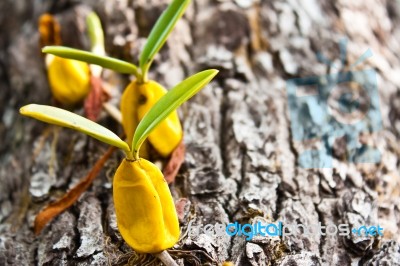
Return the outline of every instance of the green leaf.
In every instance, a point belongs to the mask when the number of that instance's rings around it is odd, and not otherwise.
[[[142,70],[143,76],[147,75],[147,72],[156,54],[160,50],[176,23],[183,14],[189,4],[190,0],[174,0],[168,7],[161,15],[152,29],[142,52],[139,59],[139,65]]]
[[[86,18],[87,28],[91,42],[91,51],[96,54],[101,55],[105,55],[104,40],[104,35],[100,19],[99,18],[95,12],[90,12]]]
[[[79,131],[99,140],[106,143],[122,149],[128,153],[130,152],[129,146],[126,142],[122,140],[115,134],[111,131],[104,127],[94,122],[76,114],[63,109],[45,105],[30,104],[20,108],[20,113],[23,115],[34,118],[41,121],[59,126],[70,128]]]
[[[145,140],[154,128],[156,128],[167,116],[199,91],[212,80],[219,71],[214,69],[210,69],[198,73],[186,79],[173,88],[158,101],[154,105],[146,114],[137,126],[132,143],[132,150],[136,159],[138,155],[140,147]]]
[[[86,62],[90,64],[94,64],[102,66],[102,67],[117,71],[117,72],[138,75],[137,66],[134,65],[127,62],[110,57],[106,56],[97,55],[93,53],[77,49],[60,46],[47,46],[42,49],[42,53],[47,53],[55,55],[60,57],[82,61]]]

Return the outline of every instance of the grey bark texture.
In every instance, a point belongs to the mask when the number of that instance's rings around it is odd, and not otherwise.
[[[230,260],[236,265],[400,265],[400,179],[399,175],[400,135],[400,3],[394,0],[319,1],[311,0],[265,1],[218,1],[198,0],[191,3],[184,17],[177,25],[167,43],[155,60],[149,76],[169,88],[197,71],[207,68],[219,68],[221,73],[210,85],[181,108],[180,115],[184,124],[186,151],[185,161],[171,189],[178,207],[183,237],[171,253],[180,265],[217,265]],[[112,199],[112,175],[123,155],[115,152],[89,190],[82,195],[78,202],[48,225],[39,237],[35,237],[32,229],[34,217],[45,205],[60,197],[86,174],[108,146],[83,135],[62,128],[55,137],[54,128],[18,115],[19,106],[30,103],[51,104],[51,96],[38,43],[37,20],[41,14],[52,9],[61,22],[64,45],[88,49],[88,40],[84,33],[84,13],[91,8],[100,15],[106,34],[106,48],[109,55],[134,62],[152,26],[169,1],[159,0],[107,0],[78,2],[74,1],[25,1],[3,0],[0,4],[0,230],[0,265],[135,265],[160,264],[152,257],[138,257],[124,242],[117,229]],[[342,37],[348,37],[347,60],[350,65],[369,47],[375,55],[361,65],[377,71],[383,130],[362,137],[365,142],[378,148],[383,159],[377,164],[351,164],[345,158],[346,140],[334,142],[334,167],[330,169],[305,169],[298,166],[297,159],[304,148],[301,142],[292,140],[286,92],[286,80],[290,78],[330,74],[331,68],[317,60],[317,51],[336,62],[340,59],[338,44]],[[281,237],[255,237],[249,242],[242,236],[216,235],[185,233],[191,220],[193,226],[228,222],[253,223],[262,218],[273,223],[280,221],[301,224],[321,224],[380,225],[385,229],[383,237],[296,235]],[[121,92],[129,79],[107,70],[104,77]],[[119,133],[122,128],[104,113],[100,123]]]

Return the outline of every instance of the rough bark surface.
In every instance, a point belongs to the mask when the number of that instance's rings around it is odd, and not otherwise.
[[[384,237],[305,236],[257,237],[247,242],[243,236],[195,234],[187,232],[171,253],[181,265],[213,265],[232,260],[237,265],[400,265],[400,195],[399,191],[400,85],[400,3],[394,0],[319,1],[311,0],[265,1],[215,1],[199,0],[193,2],[155,61],[150,76],[169,88],[190,74],[205,68],[215,67],[222,70],[214,82],[179,110],[184,123],[186,151],[185,161],[171,189],[178,206],[183,233],[191,220],[193,225],[235,222],[251,223],[262,217],[271,222],[283,221],[307,224],[347,223],[356,226],[365,224],[380,225],[384,228]],[[88,44],[83,25],[85,10],[92,8],[100,15],[106,32],[107,52],[113,56],[134,61],[152,26],[169,1],[117,0],[85,1],[86,7],[76,1],[24,1],[2,0],[0,6],[0,185],[0,265],[111,265],[157,263],[150,258],[137,258],[118,233],[112,201],[112,175],[123,155],[115,153],[91,187],[74,206],[54,220],[37,238],[32,231],[34,217],[46,204],[58,198],[82,178],[107,147],[99,142],[69,130],[56,131],[42,123],[19,116],[17,108],[28,103],[50,103],[51,99],[43,62],[38,45],[37,20],[39,15],[50,10],[56,13],[61,22],[64,45],[87,48]],[[285,83],[288,78],[328,74],[332,69],[317,60],[316,53],[320,52],[333,61],[339,61],[338,41],[343,37],[348,37],[348,63],[352,64],[368,47],[374,51],[374,56],[362,64],[377,70],[383,129],[363,138],[381,151],[382,161],[378,164],[351,164],[344,159],[345,141],[336,141],[334,148],[334,167],[330,169],[302,169],[296,160],[304,147],[291,139]],[[107,72],[105,77],[121,91],[129,79]],[[121,132],[119,125],[104,114],[100,122],[116,132]]]

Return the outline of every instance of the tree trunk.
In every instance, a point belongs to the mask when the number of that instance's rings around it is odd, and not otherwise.
[[[179,110],[184,125],[186,152],[184,163],[171,187],[181,221],[182,239],[170,253],[180,265],[216,265],[226,261],[241,265],[400,265],[399,155],[400,121],[400,59],[400,4],[396,0],[336,1],[216,1],[198,0],[191,3],[184,17],[177,25],[152,67],[149,77],[169,88],[195,72],[207,68],[216,68],[221,71],[212,83]],[[142,257],[134,253],[121,237],[117,229],[112,199],[112,175],[123,155],[116,152],[90,187],[73,206],[50,223],[39,236],[35,237],[32,230],[34,217],[44,206],[58,198],[86,175],[107,146],[81,134],[65,129],[59,130],[19,115],[18,110],[23,104],[34,103],[51,104],[51,98],[44,65],[38,44],[37,19],[44,12],[55,11],[61,24],[64,45],[88,49],[88,40],[84,33],[84,15],[88,7],[100,14],[106,35],[106,48],[109,55],[136,62],[138,53],[152,26],[169,1],[86,1],[87,6],[72,1],[19,1],[5,0],[0,2],[0,114],[2,118],[0,128],[0,265],[144,265],[148,262],[159,264],[152,256]],[[338,136],[333,144],[322,137],[316,139],[296,139],[297,131],[290,113],[294,107],[288,102],[288,79],[323,76],[341,71],[363,70],[369,68],[376,70],[382,129],[360,135],[360,141],[377,148],[382,159],[378,163],[360,164],[349,162],[348,139]],[[246,242],[246,236],[207,233],[206,224],[255,223],[260,219],[272,223],[313,225],[348,224],[352,227],[379,225],[384,228],[383,236],[303,234],[280,236],[255,236]],[[327,146],[333,156],[331,168],[303,168],[298,161],[307,148]],[[351,69],[341,66],[339,44],[343,37],[348,38],[345,65],[350,66],[369,48],[374,52],[372,57]],[[104,77],[121,92],[129,79],[107,70]],[[122,128],[104,113],[100,122],[119,134]],[[318,59],[318,53],[335,63],[338,68]],[[318,121],[313,121],[314,128],[318,137]]]

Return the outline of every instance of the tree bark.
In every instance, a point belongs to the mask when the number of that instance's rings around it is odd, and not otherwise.
[[[400,195],[399,191],[400,83],[398,76],[400,69],[400,5],[396,0],[336,1],[215,1],[200,0],[193,1],[156,59],[149,76],[169,88],[195,72],[207,68],[216,68],[221,71],[214,81],[179,110],[184,125],[186,152],[184,163],[171,187],[181,222],[182,238],[170,253],[180,265],[216,265],[226,261],[241,265],[400,265]],[[135,254],[118,233],[112,199],[112,175],[123,155],[118,152],[109,160],[89,190],[82,195],[78,202],[48,225],[40,236],[34,237],[32,225],[35,216],[44,206],[58,198],[85,175],[108,147],[81,134],[65,129],[59,130],[19,115],[18,108],[29,103],[51,104],[51,97],[38,42],[37,19],[43,12],[54,11],[60,20],[64,45],[88,49],[88,40],[84,33],[84,16],[88,9],[93,9],[100,15],[106,34],[106,48],[109,55],[134,62],[152,26],[169,1],[117,0],[85,1],[86,6],[76,1],[18,1],[6,0],[0,2],[0,140],[0,265],[143,265],[149,263],[160,264],[154,257]],[[298,159],[306,144],[293,139],[285,81],[292,78],[324,75],[334,72],[334,68],[318,61],[316,54],[320,53],[337,64],[340,60],[339,43],[342,37],[348,38],[347,65],[353,64],[368,47],[375,55],[357,68],[369,67],[377,71],[383,129],[360,137],[379,149],[382,160],[376,164],[352,164],[345,159],[346,140],[340,139],[333,145],[333,168],[306,169],[299,166]],[[270,223],[324,224],[379,225],[384,228],[384,235],[375,237],[343,236],[294,235],[282,237],[255,237],[247,242],[244,236],[234,236],[187,232],[189,223],[193,226],[221,223],[253,223],[262,218]],[[106,70],[105,78],[121,92],[129,78]],[[121,127],[104,113],[100,123],[121,134]]]

